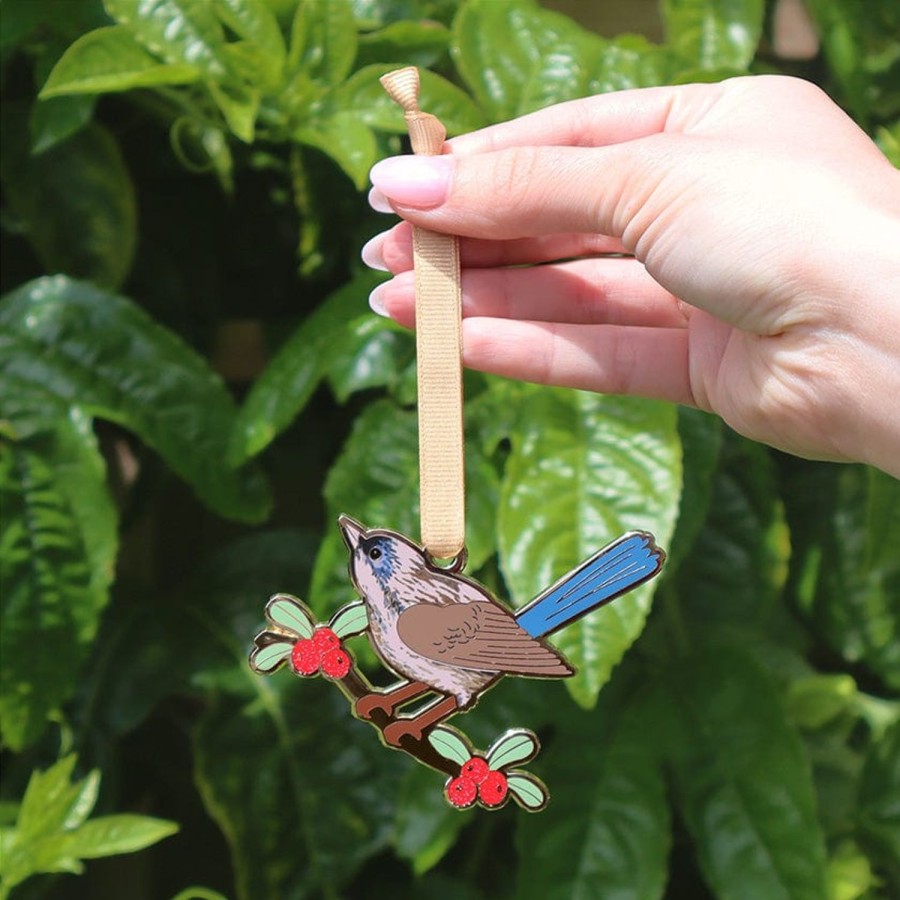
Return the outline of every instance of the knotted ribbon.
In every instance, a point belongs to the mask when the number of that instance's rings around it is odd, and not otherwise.
[[[462,396],[460,264],[457,237],[413,227],[415,271],[420,489],[421,542],[433,559],[455,559],[458,564],[464,563],[465,547],[464,463]],[[440,155],[447,132],[439,119],[419,109],[419,77],[417,68],[409,67],[385,74],[380,80],[388,95],[403,108],[414,154]]]

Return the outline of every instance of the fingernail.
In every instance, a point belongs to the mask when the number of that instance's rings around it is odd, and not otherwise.
[[[381,213],[395,213],[386,196],[376,188],[372,188],[368,195],[368,201],[371,208],[375,211]]]
[[[378,162],[370,171],[370,178],[376,190],[399,205],[421,208],[428,208],[436,206],[443,202],[447,194],[454,164],[453,158],[448,155],[438,156],[412,156],[392,157]]]
[[[388,233],[383,232],[370,239],[364,246],[361,251],[361,257],[364,264],[369,268],[380,271],[388,271],[382,253],[382,246]]]
[[[390,318],[385,306],[382,298],[384,285],[379,285],[370,293],[368,300],[371,310],[380,316]]]

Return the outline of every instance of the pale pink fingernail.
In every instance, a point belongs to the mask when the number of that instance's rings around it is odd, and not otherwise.
[[[390,318],[383,301],[383,289],[386,285],[379,285],[370,293],[368,301],[373,312],[383,317]]]
[[[370,239],[363,247],[361,251],[361,257],[364,264],[369,268],[380,271],[388,271],[382,252],[382,248],[388,232],[383,232]]]
[[[447,196],[454,165],[453,157],[448,156],[410,156],[392,157],[378,162],[370,171],[370,178],[376,190],[399,205],[420,208],[429,208],[441,204]]]
[[[376,188],[372,188],[369,192],[368,197],[368,201],[371,208],[375,211],[381,213],[395,213],[386,196]]]

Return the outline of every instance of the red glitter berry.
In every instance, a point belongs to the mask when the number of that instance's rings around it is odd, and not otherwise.
[[[485,759],[477,756],[471,758],[468,762],[463,765],[461,769],[461,774],[470,778],[476,785],[480,785],[488,775],[490,771],[489,765]]]
[[[321,651],[315,645],[312,639],[300,639],[295,643],[291,653],[291,665],[295,672],[306,676],[315,674],[319,670],[322,657]]]
[[[446,788],[446,795],[450,803],[457,808],[465,808],[470,806],[474,803],[478,789],[474,782],[465,775],[460,775],[450,781]]]
[[[326,676],[337,679],[343,678],[349,671],[351,662],[348,654],[342,648],[338,648],[327,651],[322,658],[322,670]]]
[[[340,640],[332,629],[325,627],[320,627],[315,630],[312,640],[319,652],[324,654],[331,650],[340,648],[341,644]]]
[[[506,798],[508,791],[508,784],[506,776],[501,771],[491,771],[485,778],[478,787],[478,794],[481,801],[487,806],[492,807],[502,804]]]

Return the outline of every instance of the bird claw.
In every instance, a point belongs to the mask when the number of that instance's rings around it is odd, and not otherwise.
[[[377,693],[369,693],[356,700],[354,709],[357,717],[366,720],[370,720],[379,711],[388,717],[393,715],[394,705],[389,696]]]
[[[390,746],[401,748],[404,738],[412,737],[416,741],[421,741],[423,737],[423,728],[417,724],[415,719],[411,720],[400,720],[392,722],[385,727],[382,732],[384,739]]]

